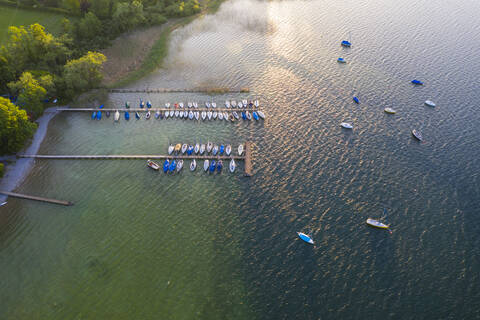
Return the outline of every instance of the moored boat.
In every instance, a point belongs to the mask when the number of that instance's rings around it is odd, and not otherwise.
[[[179,172],[183,167],[184,162],[181,158],[181,160],[179,160],[177,165],[176,168],[177,172]]]
[[[208,111],[207,114],[208,120],[211,120],[212,118],[213,113],[210,111]]]
[[[422,136],[421,132],[417,131],[419,130],[413,129],[412,132],[412,134],[417,140],[422,141],[423,141],[423,136]]]
[[[233,111],[232,114],[237,121],[239,118],[239,116],[237,112],[235,111]]]
[[[153,169],[154,170],[159,170],[160,168],[160,166],[156,163],[149,159],[148,161],[147,159],[147,166]]]
[[[151,115],[150,109],[146,114],[146,118],[147,120],[150,119]]]
[[[257,112],[255,111],[253,111],[252,114],[253,118],[257,121],[259,120],[259,117]]]
[[[106,111],[106,117],[109,118],[110,116],[110,111]]]
[[[219,154],[222,155],[224,153],[225,149],[224,145],[222,144],[221,143],[219,150]]]
[[[197,154],[198,154],[198,153],[200,149],[200,146],[197,142],[194,147],[194,153]]]
[[[367,225],[377,228],[384,229],[388,229],[389,227],[389,225],[387,225],[377,220],[370,218],[369,217],[366,221]]]
[[[342,63],[346,63],[346,60],[344,58],[340,57],[337,59],[337,62]]]
[[[241,156],[243,154],[244,148],[243,144],[240,144],[238,147],[238,155]]]
[[[130,102],[126,101],[125,104],[125,108],[128,108],[126,109],[130,108]]]
[[[210,165],[210,169],[209,167],[210,172],[214,172],[216,167],[216,163],[215,160],[211,160]]]
[[[93,111],[91,118],[92,120],[96,119],[96,111]]]
[[[220,172],[221,172],[222,168],[223,168],[223,164],[222,160],[219,160],[217,164],[217,171]]]
[[[206,147],[207,153],[210,153],[211,152],[213,148],[213,144],[212,142],[208,142]]]
[[[169,171],[172,172],[175,170],[177,164],[174,158],[170,163],[169,167]]]
[[[218,115],[217,111],[214,111],[212,115],[213,119],[215,120],[216,119]]]
[[[165,173],[168,172],[169,168],[169,161],[167,158],[164,162],[163,166],[163,170]]]
[[[173,152],[175,148],[173,144],[170,144],[168,148],[168,153],[170,156]]]
[[[235,163],[234,159],[231,159],[229,166],[230,173],[231,172],[233,173],[234,172],[236,167],[236,163]]]
[[[204,110],[203,112],[202,110],[201,115],[202,120],[205,120],[207,116],[207,114]]]
[[[263,119],[265,119],[265,114],[261,111],[257,111],[259,117]]]
[[[207,171],[209,167],[209,161],[210,160],[206,159],[205,158],[203,166],[205,172],[206,171]]]
[[[151,101],[147,101],[147,105],[146,103],[147,107],[147,108],[151,108],[152,106]]]
[[[139,112],[135,112],[135,117],[136,119],[140,119],[140,115]]]
[[[102,116],[102,112],[101,111],[97,111],[96,118],[97,120],[101,120]]]
[[[298,235],[300,239],[301,239],[305,242],[309,244],[312,244],[313,246],[314,243],[313,239],[309,236],[301,232],[297,232]]]
[[[227,112],[223,112],[223,116],[226,121],[230,120],[229,119],[228,114]]]
[[[415,79],[411,81],[412,84],[419,85],[423,85],[423,82],[419,80]]]
[[[127,111],[126,110],[124,116],[125,120],[129,120],[130,118],[129,112]]]
[[[184,154],[186,151],[188,147],[188,145],[187,144],[183,144],[181,149],[181,153]]]
[[[346,129],[353,129],[353,127],[350,123],[344,122],[343,122],[339,125],[342,127]]]
[[[206,147],[206,145],[205,144],[201,144],[199,152],[200,154],[204,154]]]
[[[385,112],[389,114],[394,114],[397,112],[393,109],[388,107],[384,109],[384,113]]]
[[[218,153],[219,149],[218,145],[214,145],[212,151],[212,153],[214,156]]]
[[[257,107],[258,109],[259,105],[259,101],[258,100],[254,100],[254,104],[256,108]]]
[[[160,115],[160,111],[158,110],[157,110],[154,115],[155,118],[158,119],[159,119]]]
[[[249,120],[249,122],[252,118],[251,113],[248,111],[245,112],[247,120]]]
[[[429,100],[427,100],[426,102],[425,100],[425,105],[429,106],[430,107],[436,107],[436,105],[433,101]]]
[[[225,149],[225,152],[228,157],[231,153],[231,149],[232,149],[230,144],[228,144]]]
[[[192,155],[193,151],[194,151],[194,147],[191,145],[189,145],[187,149],[187,155]]]
[[[197,160],[193,159],[190,165],[190,170],[193,171],[196,169],[196,161]]]
[[[223,113],[221,112],[218,113],[218,118],[219,120],[223,120],[224,116],[223,118]]]
[[[175,149],[173,150],[177,153],[180,152],[182,145],[179,143],[175,145]]]
[[[119,111],[117,109],[114,114],[114,121],[119,121],[120,115]]]
[[[342,46],[345,47],[351,47],[351,42],[347,41],[348,40],[343,40],[341,43]]]

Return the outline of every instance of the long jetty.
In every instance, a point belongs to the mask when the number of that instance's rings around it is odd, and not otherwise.
[[[57,108],[56,111],[79,112],[91,112],[98,111],[113,112],[117,111],[122,112],[132,112],[165,111],[190,111],[194,112],[199,111],[197,112],[208,111],[215,111],[230,112],[237,111],[239,112],[249,110],[253,111],[260,110],[256,107],[252,108],[223,108],[225,107],[219,108],[220,107],[214,108],[163,108],[165,107],[157,108],[154,107],[150,108],[125,108],[104,108],[100,109],[96,108]]]
[[[213,94],[236,93],[248,93],[250,90],[247,88],[234,89],[230,88],[195,88],[185,89],[187,88],[182,89],[160,88],[133,89],[124,89],[119,88],[115,89],[108,89],[108,92],[115,93],[183,93],[181,92],[190,93],[209,93]]]
[[[33,200],[43,202],[56,204],[60,205],[69,206],[73,205],[73,203],[68,201],[59,200],[41,197],[28,195],[10,192],[4,191],[0,191],[0,194],[3,194],[8,196],[17,198]]]

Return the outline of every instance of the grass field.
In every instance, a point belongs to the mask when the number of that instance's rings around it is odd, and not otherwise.
[[[48,33],[58,34],[61,28],[61,22],[63,15],[54,13],[21,9],[17,9],[10,7],[0,5],[0,45],[2,45],[7,38],[7,33],[9,25],[22,26],[27,26],[34,23],[38,23],[45,27]]]

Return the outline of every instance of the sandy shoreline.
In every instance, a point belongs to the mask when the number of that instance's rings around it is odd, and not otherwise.
[[[34,162],[34,159],[17,159],[14,155],[0,158],[6,160],[13,160],[16,162],[5,166],[6,171],[4,175],[0,180],[0,190],[5,191],[12,191],[21,184],[30,171]],[[37,153],[42,142],[46,134],[50,120],[54,118],[58,114],[57,107],[52,107],[45,110],[43,115],[36,121],[38,126],[31,143],[27,148],[20,151],[17,153],[35,154]],[[3,195],[0,195],[0,203],[4,201],[7,197]]]

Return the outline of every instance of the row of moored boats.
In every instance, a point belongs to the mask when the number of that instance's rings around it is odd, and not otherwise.
[[[230,156],[232,151],[232,146],[229,144],[223,144],[217,145],[209,141],[205,144],[196,143],[195,145],[183,143],[183,144],[179,143],[175,145],[171,143],[168,148],[168,155],[178,155],[180,154],[185,155],[205,155],[211,154],[214,156],[219,155],[223,155]],[[244,145],[240,144],[237,149],[238,156],[242,156],[244,151]]]
[[[242,108],[246,109],[247,108],[259,108],[259,100],[249,100],[244,99],[239,101],[231,100],[226,100],[224,104],[225,108],[229,109]],[[187,102],[186,104],[182,103],[184,102],[172,103],[165,103],[165,108],[170,109],[168,108],[181,109],[187,108],[190,109],[198,109],[199,107],[198,102]],[[142,108],[148,108],[146,109],[152,108],[152,104],[149,100],[145,103],[141,98],[140,100],[139,107]],[[217,102],[210,102],[206,101],[204,104],[207,109],[217,109]],[[125,108],[130,108],[131,103],[127,101],[125,104]]]
[[[163,170],[165,173],[172,172],[179,172],[183,169],[184,163],[183,159],[178,160],[174,158],[172,159],[166,159],[163,164]],[[212,172],[212,173],[216,171],[221,172],[223,168],[223,161],[214,159],[210,160],[206,158],[203,163],[203,168],[205,172]],[[147,160],[147,166],[155,170],[160,170],[160,165],[152,160]],[[234,172],[237,166],[235,160],[232,158],[229,163],[229,170],[232,174]],[[197,163],[196,159],[192,159],[190,166],[190,171],[196,171]]]

